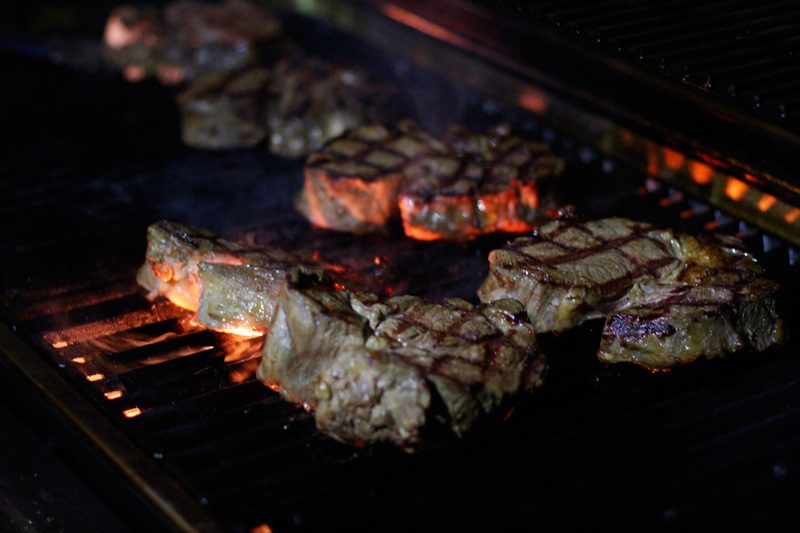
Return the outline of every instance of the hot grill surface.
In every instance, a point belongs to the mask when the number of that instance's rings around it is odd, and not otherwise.
[[[135,284],[134,273],[143,258],[146,225],[161,217],[210,228],[236,239],[251,234],[263,243],[317,251],[326,259],[353,267],[378,286],[435,297],[460,296],[472,300],[487,270],[486,254],[508,236],[487,237],[468,244],[420,243],[404,239],[396,226],[385,236],[357,238],[312,229],[291,207],[301,183],[301,164],[268,156],[264,148],[207,154],[180,146],[176,113],[169,92],[153,84],[127,85],[116,77],[88,75],[25,59],[4,56],[0,79],[21,88],[1,103],[13,134],[3,161],[1,253],[9,260],[2,270],[2,316],[73,384],[200,502],[226,529],[243,530],[265,523],[278,530],[352,527],[363,530],[467,526],[640,524],[671,525],[712,517],[722,526],[767,525],[798,518],[795,510],[800,462],[800,385],[796,343],[771,353],[730,358],[655,375],[627,366],[601,366],[594,357],[600,326],[592,323],[571,334],[541,339],[552,364],[547,385],[502,424],[485,428],[449,449],[411,456],[383,447],[356,449],[335,443],[315,430],[312,415],[287,403],[252,379],[261,344],[192,327],[186,313],[165,302],[148,303]],[[448,119],[479,128],[505,118],[533,136],[549,141],[569,161],[569,178],[580,184],[577,202],[587,214],[629,216],[692,231],[711,229],[741,234],[772,277],[779,279],[791,334],[797,290],[796,250],[565,138],[556,129],[399,63],[391,70],[410,87],[422,122]],[[46,103],[33,98],[40,86],[54,88]]]

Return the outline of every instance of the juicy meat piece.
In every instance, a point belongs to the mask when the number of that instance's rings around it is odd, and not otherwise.
[[[397,195],[403,179],[403,170],[410,161],[431,150],[440,149],[440,144],[426,132],[410,121],[402,121],[395,127],[372,124],[358,127],[331,141],[319,150],[311,154],[305,166],[305,178],[303,190],[297,201],[297,207],[314,225],[325,228],[356,233],[362,233],[381,230],[389,219],[397,213]]]
[[[531,237],[523,237],[490,254],[490,274],[478,292],[482,302],[513,296],[524,303],[537,332],[563,331],[592,318],[607,317],[599,358],[608,362],[630,361],[653,369],[692,361],[702,356],[713,357],[749,349],[763,350],[782,341],[782,324],[773,299],[778,286],[764,278],[755,260],[733,244],[714,238],[696,238],[624,219],[611,218],[590,222],[555,221],[543,226]]]
[[[636,284],[606,321],[598,357],[605,362],[630,362],[651,368],[662,368],[681,363],[689,363],[701,357],[712,358],[747,350],[762,351],[783,341],[783,324],[777,310],[774,296],[778,288],[776,283],[763,278],[763,271],[752,257],[741,251],[738,243],[731,243],[712,238],[696,238],[679,233],[677,254],[681,261],[680,267],[665,278],[643,281]]]
[[[210,328],[222,331],[264,333],[271,319],[278,294],[285,284],[286,273],[297,266],[312,264],[301,256],[278,249],[225,240],[212,232],[162,220],[149,226],[146,260],[138,272],[137,280],[149,293],[149,297],[163,296],[179,306],[198,313],[195,321]]]
[[[183,92],[177,98],[182,114],[182,136],[185,143],[192,147],[206,149],[225,149],[247,147],[257,144],[265,137],[263,102],[263,90],[268,80],[268,71],[263,68],[255,68],[241,72],[219,71],[209,73],[194,82]]]
[[[555,221],[542,226],[533,236],[517,238],[505,247],[491,252],[489,256],[490,273],[478,292],[480,299],[485,302],[500,298],[513,297],[524,303],[537,332],[564,331],[590,319],[602,317],[615,308],[618,301],[626,295],[635,281],[648,277],[655,279],[677,268],[680,262],[674,251],[671,232],[657,229],[649,225],[620,218],[612,218],[582,223]]]
[[[351,293],[322,276],[300,271],[294,273],[279,301],[257,376],[290,400],[314,410],[318,428],[339,440],[355,444],[391,442],[409,451],[432,444],[442,435],[461,436],[487,415],[501,411],[513,397],[541,385],[546,362],[537,349],[534,332],[519,302],[504,300],[476,307],[458,298],[435,303],[414,296],[398,296],[384,300],[371,293]]]
[[[156,76],[165,84],[173,85],[192,80],[208,72],[219,70],[237,70],[253,63],[256,58],[254,42],[274,38],[280,31],[280,24],[277,18],[254,4],[241,0],[230,0],[220,3],[200,2],[192,0],[183,0],[168,4],[161,12],[151,7],[119,6],[110,14],[106,24],[104,36],[106,58],[114,65],[122,69],[128,80],[137,81],[147,76]]]
[[[366,74],[358,69],[337,66],[315,58],[296,57],[281,61],[275,66],[267,92],[267,124],[270,135],[268,145],[271,152],[280,156],[294,158],[304,156],[317,149],[329,140],[365,122],[388,119],[392,113],[392,102],[389,98],[391,93],[385,88],[371,84]]]
[[[531,230],[544,204],[550,204],[548,197],[542,194],[548,180],[560,174],[563,169],[563,160],[554,156],[546,144],[534,142],[512,135],[508,127],[501,125],[483,134],[474,134],[462,128],[453,128],[445,141],[446,149],[422,158],[410,165],[405,171],[407,179],[403,186],[399,202],[405,232],[408,236],[422,240],[446,239],[457,240],[473,238],[482,234],[500,231],[521,233]]]

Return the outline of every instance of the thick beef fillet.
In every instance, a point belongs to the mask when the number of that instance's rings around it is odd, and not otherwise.
[[[156,76],[162,83],[174,85],[193,80],[207,73],[222,70],[238,70],[256,62],[255,42],[275,38],[280,33],[280,23],[278,19],[260,7],[244,0],[228,0],[220,3],[182,0],[167,4],[162,11],[148,6],[121,6],[114,9],[107,20],[104,36],[105,54],[110,63],[122,69],[127,79],[136,81],[148,76]]]
[[[442,148],[441,144],[411,121],[402,121],[395,127],[371,124],[358,127],[331,141],[319,150],[311,154],[306,163],[304,187],[297,201],[297,209],[315,225],[323,228],[356,233],[364,233],[382,230],[389,219],[397,213],[397,197],[403,178],[403,170],[409,162],[425,153]]]
[[[285,283],[286,273],[298,265],[310,265],[310,261],[300,255],[273,248],[226,240],[209,231],[160,220],[148,227],[148,241],[145,262],[138,272],[137,281],[148,290],[151,298],[163,296],[179,306],[197,312],[196,322],[212,329],[237,332],[264,332],[271,319],[279,293]]]
[[[501,298],[515,298],[524,303],[537,332],[564,331],[589,319],[603,317],[617,306],[617,302],[626,295],[635,281],[647,278],[655,279],[677,268],[680,263],[673,250],[672,233],[646,224],[619,218],[612,218],[581,223],[566,221],[554,221],[539,228],[533,236],[518,238],[503,248],[490,252],[490,274],[477,292],[482,302],[489,302]]]
[[[546,364],[542,355],[537,352],[535,336],[521,304],[508,299],[477,307],[456,298],[438,304],[414,296],[400,296],[383,300],[371,293],[352,293],[323,276],[297,271],[284,290],[272,322],[258,376],[290,400],[314,410],[318,427],[333,437],[352,444],[390,442],[410,451],[429,445],[445,435],[462,436],[486,415],[499,412],[512,397],[541,385]]]
[[[483,134],[476,134],[461,128],[453,128],[445,140],[446,148],[414,162],[405,169],[406,178],[399,201],[405,234],[420,240],[448,239],[455,240],[470,239],[482,234],[500,231],[520,233],[531,230],[543,207],[548,206],[547,182],[562,172],[563,160],[553,155],[547,145],[512,135],[508,126],[500,125]]]
[[[263,91],[269,75],[265,68],[253,68],[242,72],[216,71],[205,75],[191,84],[177,98],[182,114],[182,139],[188,146],[204,149],[226,149],[247,147],[255,145],[265,137],[264,100]]]
[[[735,244],[715,238],[696,238],[624,219],[605,219],[591,222],[556,221],[543,226],[531,237],[521,238],[490,254],[490,274],[478,292],[481,300],[487,302],[503,297],[514,297],[523,302],[537,332],[563,331],[592,318],[607,317],[599,359],[610,362],[630,361],[653,369],[749,349],[762,350],[782,341],[782,324],[773,299],[778,286],[764,278],[759,265]]]
[[[697,238],[680,233],[676,250],[682,266],[664,278],[638,282],[619,304],[619,309],[609,315],[604,329],[598,357],[605,362],[630,362],[652,368],[660,368],[693,361],[702,357],[711,358],[746,350],[762,351],[783,341],[783,323],[777,311],[774,296],[778,288],[776,283],[763,278],[763,272],[754,259],[742,251],[739,243],[722,241],[716,238]]]
[[[326,142],[350,129],[370,121],[391,119],[393,105],[389,98],[391,92],[385,87],[371,83],[366,73],[357,69],[334,65],[317,58],[293,57],[279,62],[274,68],[267,90],[267,125],[269,133],[268,145],[271,152],[280,156],[293,158],[305,156],[319,148]]]

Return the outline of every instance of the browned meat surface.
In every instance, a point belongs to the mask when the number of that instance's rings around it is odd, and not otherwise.
[[[229,241],[209,231],[162,220],[149,226],[146,259],[137,276],[137,282],[149,291],[151,299],[161,295],[179,306],[198,313],[196,319],[198,323],[212,329],[243,334],[256,334],[265,332],[273,313],[278,296],[285,283],[286,273],[298,265],[312,265],[306,257],[274,248]]]
[[[547,196],[547,181],[560,174],[563,168],[563,160],[554,156],[546,144],[538,143],[512,135],[508,126],[500,125],[483,134],[476,134],[461,128],[453,128],[445,141],[446,149],[422,158],[410,165],[405,171],[407,178],[403,186],[399,202],[405,233],[411,237],[422,240],[448,239],[453,240],[470,239],[482,234],[500,231],[519,233],[531,231],[543,207],[553,207]]]
[[[519,302],[504,300],[476,307],[458,298],[436,303],[412,296],[399,296],[383,300],[371,293],[351,293],[323,276],[296,271],[282,295],[271,326],[258,376],[290,400],[314,410],[318,428],[337,439],[354,444],[390,442],[410,451],[433,444],[443,435],[461,436],[487,415],[502,413],[513,397],[541,385],[546,364],[538,352],[532,328]]]
[[[777,311],[774,296],[778,288],[777,284],[764,278],[762,270],[753,258],[742,251],[738,243],[730,243],[711,238],[699,239],[679,233],[677,250],[682,266],[663,278],[638,282],[606,321],[598,357],[605,362],[630,362],[652,368],[668,367],[680,363],[687,363],[702,357],[711,358],[746,350],[762,351],[783,341],[783,323]]]
[[[229,0],[219,3],[183,0],[167,4],[163,11],[147,6],[120,6],[111,13],[106,24],[104,36],[107,57],[111,63],[121,68],[128,79],[134,81],[150,76],[155,76],[164,83],[172,85],[190,81],[208,72],[220,70],[237,70],[253,63],[255,59],[254,42],[274,38],[281,31],[278,19],[260,7],[243,0]]]
[[[351,130],[328,143],[309,157],[305,167],[305,178],[303,190],[298,199],[297,207],[313,224],[324,228],[357,233],[362,233],[381,230],[389,219],[397,213],[397,194],[403,178],[403,169],[413,159],[441,145],[413,122],[403,121],[393,128],[376,124],[365,125]]]
[[[177,98],[182,114],[182,139],[188,145],[196,148],[209,149],[224,149],[248,147],[257,144],[265,137],[264,99],[263,92],[268,79],[268,71],[264,68],[253,68],[241,72],[219,71],[208,73],[192,83]]]
[[[315,58],[296,57],[281,61],[275,66],[267,92],[267,125],[269,132],[269,150],[277,155],[294,158],[304,156],[319,148],[329,140],[342,134],[347,130],[367,122],[392,118],[393,106],[388,88],[372,84],[365,72],[357,69],[337,66]]]
[[[591,222],[555,221],[543,226],[531,237],[523,237],[490,254],[490,273],[478,293],[483,302],[512,297],[523,302],[537,332],[563,331],[590,319],[608,316],[599,357],[608,362],[630,361],[653,369],[743,350],[762,350],[782,341],[782,322],[776,311],[774,296],[778,286],[765,279],[758,264],[736,245],[709,238],[700,239],[624,219],[605,219]]]

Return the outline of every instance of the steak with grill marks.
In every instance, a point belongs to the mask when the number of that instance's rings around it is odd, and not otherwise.
[[[309,156],[304,171],[304,186],[297,202],[297,209],[315,225],[323,228],[356,233],[381,231],[389,219],[398,212],[397,197],[403,178],[403,170],[409,162],[425,153],[441,149],[441,144],[411,121],[401,121],[395,128],[376,124],[360,126],[333,140]]]
[[[318,428],[341,441],[356,444],[390,442],[409,451],[435,444],[445,436],[461,436],[487,415],[501,413],[513,397],[541,385],[546,362],[537,349],[535,337],[522,305],[510,299],[476,307],[460,299],[448,299],[438,304],[412,295],[382,299],[372,293],[350,292],[320,274],[298,271],[292,274],[273,318],[257,377],[282,393],[285,398],[314,410]]]
[[[782,323],[773,298],[778,285],[763,278],[763,273],[753,258],[742,252],[738,245],[715,238],[698,238],[623,219],[612,218],[589,222],[555,221],[541,227],[533,236],[520,238],[490,254],[490,273],[478,293],[482,302],[513,296],[523,302],[537,332],[563,331],[592,318],[608,317],[598,358],[608,362],[628,361],[652,368],[659,368],[692,361],[702,356],[711,357],[750,349],[763,350],[782,341]]]
[[[263,90],[268,78],[268,71],[264,68],[254,68],[242,72],[218,71],[207,74],[194,82],[183,92],[177,98],[182,114],[182,138],[185,144],[196,148],[209,149],[226,149],[247,147],[255,145],[265,137]]]
[[[279,293],[285,284],[286,273],[299,265],[312,266],[312,261],[301,255],[274,248],[226,240],[209,231],[166,221],[160,221],[149,226],[146,260],[137,274],[137,280],[149,293],[150,298],[163,296],[179,306],[198,313],[195,321],[214,330],[264,332],[272,316]]]
[[[476,134],[462,128],[453,128],[445,140],[446,149],[422,158],[410,165],[405,172],[407,177],[399,200],[404,229],[408,236],[422,240],[447,239],[455,240],[470,239],[482,234],[500,231],[519,233],[531,230],[542,209],[552,205],[547,183],[563,171],[563,160],[553,155],[548,146],[512,135],[508,125],[500,125],[483,134]]]
[[[279,156],[294,158],[308,155],[328,141],[359,125],[372,121],[393,119],[396,99],[389,98],[394,94],[386,87],[373,83],[365,72],[358,69],[331,64],[320,59],[299,56],[281,60],[273,69],[266,93],[267,105],[267,127],[269,132],[268,147],[271,152]]]
[[[742,252],[739,242],[728,242],[712,237],[697,238],[680,233],[677,237],[677,252],[682,266],[664,278],[638,282],[606,321],[598,357],[605,362],[630,362],[652,368],[660,368],[693,361],[702,357],[711,358],[746,350],[762,351],[783,341],[783,323],[777,311],[774,296],[779,286],[763,277],[763,271],[752,257]]]

